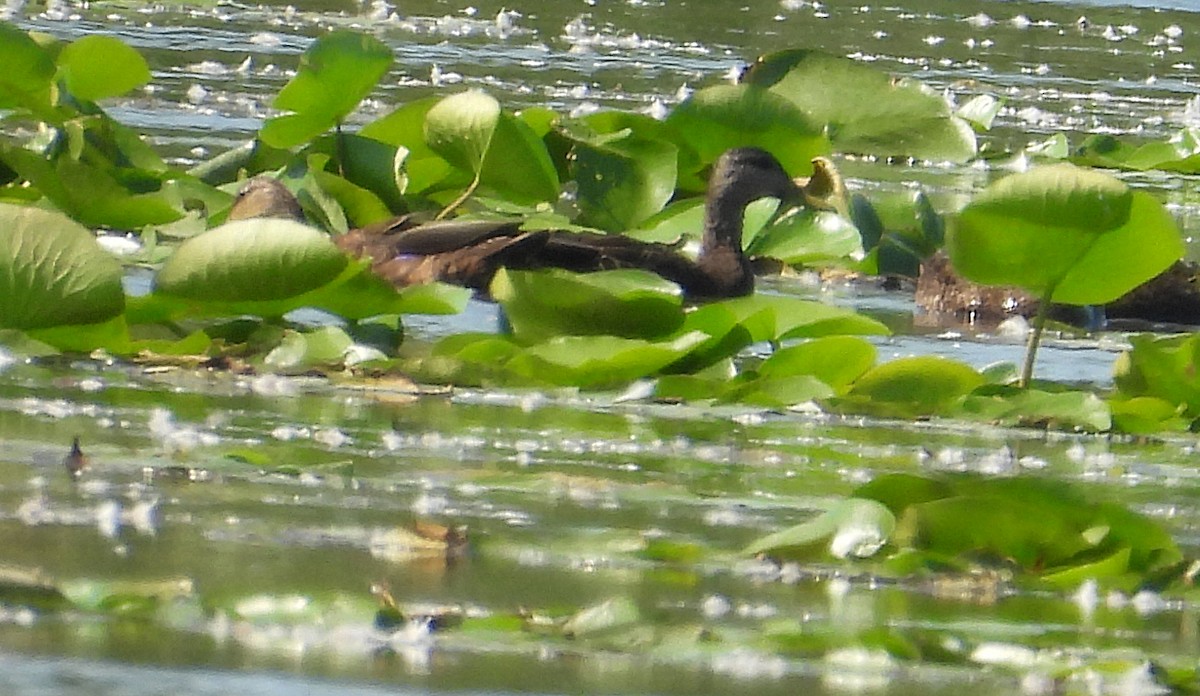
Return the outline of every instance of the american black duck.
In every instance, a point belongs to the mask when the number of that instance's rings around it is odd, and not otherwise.
[[[351,255],[371,258],[373,271],[400,287],[440,280],[484,291],[501,265],[516,269],[561,268],[578,272],[623,268],[644,268],[680,285],[689,299],[697,300],[739,296],[753,292],[754,273],[742,249],[742,221],[746,206],[760,198],[771,197],[823,206],[842,189],[826,160],[816,162],[817,174],[804,189],[791,178],[772,155],[755,147],[727,150],[713,166],[705,204],[705,219],[699,252],[695,260],[683,255],[677,245],[645,242],[618,235],[550,230],[528,231],[520,229],[521,221],[468,221],[452,220],[423,222],[411,214],[336,236],[337,245]],[[279,181],[263,176],[253,178],[241,188],[228,218],[234,220],[258,217],[283,217],[303,221],[303,214],[294,196]]]

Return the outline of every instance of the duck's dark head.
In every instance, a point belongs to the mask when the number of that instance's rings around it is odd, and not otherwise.
[[[727,150],[714,164],[709,183],[708,195],[710,207],[714,201],[721,201],[742,208],[755,200],[766,197],[774,197],[786,202],[797,200],[801,197],[801,190],[775,157],[762,149],[746,147]]]
[[[279,218],[305,222],[304,214],[295,196],[278,180],[265,176],[257,176],[248,180],[239,190],[226,220],[233,221],[254,218]]]
[[[801,190],[774,156],[759,148],[736,148],[724,152],[713,167],[706,202],[705,225],[697,267],[702,277],[688,289],[692,296],[725,297],[744,295],[752,292],[754,283],[753,270],[742,249],[743,216],[747,205],[760,198],[773,197],[789,203],[802,197]]]

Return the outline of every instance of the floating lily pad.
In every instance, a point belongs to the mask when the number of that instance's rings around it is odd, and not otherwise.
[[[936,356],[919,356],[902,358],[881,364],[869,371],[855,382],[845,398],[836,401],[838,408],[884,415],[906,417],[946,414],[968,394],[983,383],[983,377],[970,366],[960,362]]]
[[[61,214],[27,207],[0,204],[0,326],[19,329],[33,329],[66,325],[99,323],[123,313],[125,303],[119,263],[99,246],[89,231]]]
[[[618,386],[639,378],[655,374],[681,358],[707,338],[703,333],[690,332],[659,342],[613,336],[560,336],[526,348],[508,363],[507,369],[533,382],[594,388]]]
[[[872,556],[888,541],[895,527],[896,519],[888,508],[876,501],[863,498],[849,498],[836,503],[816,518],[801,524],[769,535],[756,540],[743,549],[744,554],[761,554],[780,559],[810,559],[820,553],[827,553],[837,558],[855,557],[860,558]]]
[[[875,347],[863,339],[852,336],[826,336],[777,350],[759,366],[758,373],[765,380],[798,375],[813,375],[837,391],[843,391],[875,364],[876,352]]]
[[[748,251],[752,256],[775,258],[789,264],[807,264],[836,261],[861,256],[863,252],[861,235],[852,222],[835,213],[827,211],[816,211],[805,209],[797,214],[787,217],[755,237]]]
[[[310,227],[289,220],[267,219],[251,219],[226,224],[184,242],[166,262],[156,277],[155,292],[183,298],[222,301],[250,301],[275,300],[298,295],[330,282],[340,274],[350,261],[326,235]]]
[[[789,100],[813,122],[826,128],[830,140],[838,150],[877,155],[911,156],[924,159],[963,162],[976,155],[975,134],[966,122],[953,114],[949,105],[941,95],[919,81],[909,78],[896,78],[862,63],[812,50],[795,49],[777,52],[759,58],[742,77],[743,83],[769,89]]]
[[[559,335],[608,335],[635,338],[663,337],[675,331],[683,322],[682,301],[678,286],[654,274],[638,270],[619,270],[580,274],[555,269],[543,271],[516,271],[500,269],[490,287],[491,294],[503,307],[517,339],[532,344]]]

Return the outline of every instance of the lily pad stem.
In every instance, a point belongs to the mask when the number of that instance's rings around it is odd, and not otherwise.
[[[463,191],[463,193],[442,210],[435,218],[435,220],[442,220],[451,212],[464,203],[474,192],[480,183],[480,174],[477,173],[470,185]]]
[[[344,177],[345,173],[343,163],[343,138],[342,123],[340,119],[335,123],[334,156],[338,170],[338,175]]]
[[[1026,354],[1018,387],[1027,388],[1032,380],[1035,359],[1049,314],[1050,302],[1047,298],[1052,297],[1053,292],[1053,288],[1043,294],[1034,319],[1032,330],[1028,340]]]

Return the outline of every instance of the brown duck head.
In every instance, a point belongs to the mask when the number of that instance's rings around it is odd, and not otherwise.
[[[301,222],[306,222],[304,214],[295,196],[279,181],[273,178],[259,175],[250,179],[239,189],[227,218],[228,222],[254,218],[276,218],[289,219]]]
[[[710,178],[706,201],[705,223],[700,252],[695,265],[702,276],[685,287],[690,295],[701,297],[728,297],[748,294],[753,291],[754,279],[753,270],[742,250],[743,219],[746,206],[760,198],[775,197],[786,203],[801,200],[801,189],[771,154],[758,148],[737,148],[726,151],[715,163]]]

